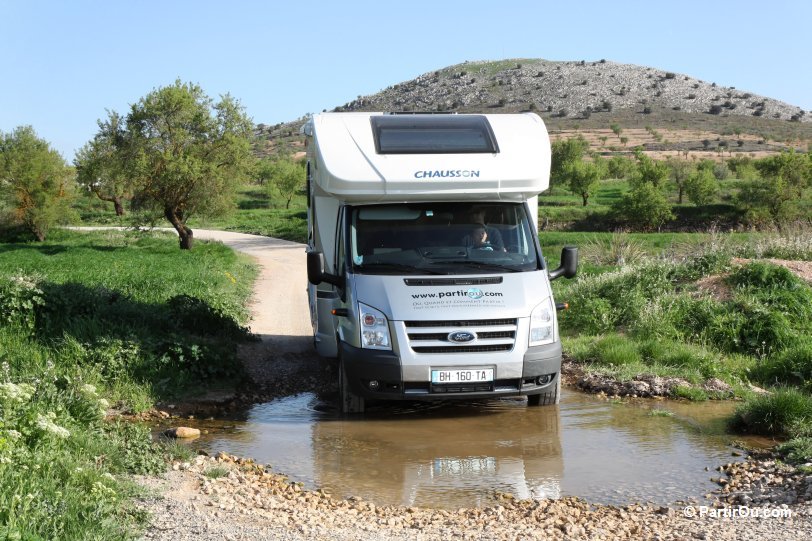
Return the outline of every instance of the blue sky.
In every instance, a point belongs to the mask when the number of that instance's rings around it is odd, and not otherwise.
[[[176,79],[198,83],[213,99],[227,92],[238,98],[256,123],[274,124],[333,107],[421,74],[467,60],[494,60],[506,58],[544,58],[550,60],[606,60],[650,66],[786,101],[807,110],[812,109],[812,41],[808,24],[812,17],[812,1],[734,1],[525,1],[521,0],[413,1],[231,1],[0,0],[0,132],[29,124],[67,159],[96,133],[96,120],[105,117],[107,109],[125,113],[130,105],[155,88],[170,84]]]

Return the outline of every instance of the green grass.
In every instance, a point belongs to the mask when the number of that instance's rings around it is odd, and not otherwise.
[[[210,479],[218,479],[224,477],[228,475],[230,471],[227,467],[219,465],[207,468],[204,472],[205,476]]]
[[[167,457],[188,458],[188,451],[152,443],[149,430],[136,424],[104,421],[109,407],[138,411],[159,400],[237,380],[242,376],[235,360],[237,342],[245,339],[246,301],[256,271],[249,262],[220,244],[198,243],[193,251],[179,251],[174,236],[116,232],[82,233],[56,230],[45,243],[0,243],[0,539],[131,539],[145,519],[131,503],[136,490],[128,474],[155,474],[165,470]]]
[[[770,394],[756,396],[748,400],[737,409],[730,423],[733,430],[769,436],[786,437],[812,437],[812,396],[792,388],[778,388]]]

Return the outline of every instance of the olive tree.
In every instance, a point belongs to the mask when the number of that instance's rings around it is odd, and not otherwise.
[[[127,137],[124,120],[118,113],[108,111],[108,118],[97,122],[99,130],[92,140],[85,144],[78,152],[74,160],[79,184],[89,190],[101,200],[113,203],[116,215],[121,217],[124,213],[124,200],[129,199],[132,191],[132,184],[127,167],[128,152]]]
[[[305,170],[303,167],[303,162],[298,163],[288,158],[280,158],[276,159],[265,159],[261,161],[258,170],[259,179],[265,184],[268,194],[272,196],[274,189],[279,192],[282,197],[286,199],[286,209],[288,209],[294,195],[304,186],[305,180]]]
[[[597,186],[602,176],[602,168],[598,163],[592,162],[579,161],[569,164],[565,172],[567,179],[569,189],[573,194],[578,195],[582,198],[583,206],[587,206],[589,198]]]
[[[23,227],[35,236],[37,241],[44,241],[52,227],[62,221],[67,221],[71,215],[70,203],[72,196],[74,173],[59,153],[50,147],[49,143],[39,138],[31,126],[22,126],[7,134],[0,133],[0,197],[4,204],[4,221]]]
[[[186,225],[192,215],[217,215],[233,208],[234,190],[247,179],[255,161],[249,149],[253,126],[239,102],[227,94],[215,103],[197,85],[176,80],[175,84],[152,91],[132,106],[126,118],[127,155],[126,170],[133,185],[133,204],[160,211],[178,232],[181,249],[192,249],[194,232]]]
[[[557,184],[566,183],[568,179],[567,169],[574,163],[581,161],[589,146],[588,142],[581,136],[558,140],[552,143],[551,148],[551,175],[550,179],[552,184]]]
[[[738,196],[738,202],[744,209],[750,222],[770,222],[779,223],[791,220],[799,216],[801,211],[798,204],[802,199],[806,188],[812,184],[812,159],[810,155],[789,151],[760,160],[754,163],[762,178],[745,183]]]
[[[652,183],[642,183],[634,187],[621,198],[612,208],[615,220],[643,230],[659,229],[665,222],[674,218],[671,207],[661,189]]]
[[[693,166],[689,161],[671,157],[666,160],[666,163],[669,169],[669,177],[673,184],[676,186],[678,194],[678,204],[682,204],[686,187],[686,183],[694,170]]]
[[[700,168],[690,173],[684,184],[684,188],[690,201],[697,206],[707,205],[712,201],[719,191],[719,184],[712,172],[705,168]]]

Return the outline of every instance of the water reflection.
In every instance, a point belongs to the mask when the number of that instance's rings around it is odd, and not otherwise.
[[[651,407],[662,407],[666,403],[617,404],[579,393],[565,391],[559,407],[527,408],[523,400],[502,400],[460,404],[389,404],[374,408],[361,418],[342,417],[335,410],[332,399],[303,394],[255,406],[248,413],[245,421],[205,437],[203,444],[213,452],[224,451],[253,458],[313,488],[325,487],[338,497],[358,496],[376,503],[453,508],[492,504],[498,491],[524,499],[576,495],[597,503],[627,503],[633,501],[664,503],[701,496],[713,487],[705,470],[731,460],[731,449],[713,421],[724,416],[731,406],[718,403],[699,405],[704,411],[694,416],[677,408],[674,417],[650,415]]]

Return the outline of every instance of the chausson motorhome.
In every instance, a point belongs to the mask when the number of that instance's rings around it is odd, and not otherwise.
[[[316,350],[322,356],[337,357],[341,408],[345,412],[363,412],[366,400],[479,398],[527,395],[530,405],[558,403],[560,391],[561,348],[550,279],[576,274],[577,249],[565,246],[559,269],[549,270],[541,253],[537,230],[537,195],[549,187],[550,143],[543,121],[535,114],[432,114],[326,113],[314,115],[303,127],[307,143],[308,239],[308,291]]]

